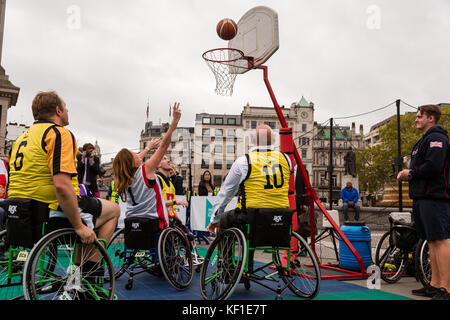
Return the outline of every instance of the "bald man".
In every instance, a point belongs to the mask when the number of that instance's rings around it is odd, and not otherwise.
[[[224,213],[232,218],[244,208],[289,208],[288,192],[289,188],[289,179],[292,166],[288,156],[285,154],[274,150],[273,143],[272,131],[270,127],[266,125],[261,125],[256,128],[255,134],[252,136],[255,146],[250,149],[248,154],[240,157],[234,162],[220,190],[213,207],[213,215],[207,230],[214,235],[220,230],[220,225],[225,220],[220,220],[226,206],[237,193],[240,189],[240,200],[235,210]]]

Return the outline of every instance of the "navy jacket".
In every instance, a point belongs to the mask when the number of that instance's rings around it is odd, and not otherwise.
[[[449,173],[450,169],[449,164],[450,146],[447,131],[443,127],[436,125],[428,130],[415,145],[412,150],[410,166],[411,179],[409,183],[409,195],[411,199],[449,199],[450,178]]]

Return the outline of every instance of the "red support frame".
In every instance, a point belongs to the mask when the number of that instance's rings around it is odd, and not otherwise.
[[[326,269],[344,273],[341,275],[325,276],[321,276],[321,279],[337,279],[360,278],[365,278],[370,276],[367,272],[361,257],[351,243],[343,233],[340,228],[332,218],[319,200],[315,190],[312,186],[307,175],[299,154],[292,139],[292,131],[290,136],[291,140],[289,143],[286,139],[280,139],[280,150],[293,150],[293,156],[297,164],[297,169],[301,173],[306,186],[306,191],[309,197],[310,201],[311,243],[311,247],[316,257],[320,267]],[[344,269],[328,264],[322,264],[318,258],[315,248],[315,231],[314,208],[314,202],[325,216],[344,242],[348,247],[357,260],[360,267],[360,272],[356,272]],[[280,107],[276,99],[268,78],[268,66],[260,65],[255,68],[263,70],[263,75],[264,81],[274,106],[277,115],[283,129],[288,129],[287,123]],[[291,191],[295,189],[294,180],[292,177],[289,182],[290,183],[289,190]],[[296,202],[291,200],[292,196],[290,194],[290,207],[294,210],[296,210]]]

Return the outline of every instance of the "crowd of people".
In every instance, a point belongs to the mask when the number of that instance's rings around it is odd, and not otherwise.
[[[180,103],[176,102],[171,108],[172,120],[163,139],[152,139],[139,154],[125,147],[119,151],[113,161],[114,179],[108,192],[107,200],[100,197],[97,178],[101,174],[99,158],[94,154],[94,145],[85,143],[79,152],[72,132],[65,128],[69,123],[69,113],[66,103],[56,92],[39,92],[32,101],[32,110],[35,123],[15,141],[10,152],[9,162],[0,161],[0,201],[6,199],[29,199],[35,205],[64,213],[83,243],[89,244],[99,237],[108,241],[115,230],[120,213],[119,199],[126,203],[126,217],[153,217],[159,221],[159,226],[162,230],[172,223],[182,225],[182,220],[176,215],[176,206],[188,207],[188,201],[178,200],[176,196],[184,194],[182,179],[166,154],[172,135],[181,117]],[[410,168],[398,173],[398,180],[407,180],[410,184],[410,196],[414,201],[413,213],[419,237],[429,241],[432,274],[431,287],[421,289],[414,294],[431,296],[435,299],[450,299],[450,246],[447,240],[450,234],[449,175],[449,155],[450,149],[446,130],[438,125],[440,110],[435,106],[424,106],[419,108],[416,120],[417,128],[423,132],[423,136],[413,149]],[[216,196],[211,221],[206,229],[215,236],[221,228],[228,227],[241,219],[242,210],[265,208],[289,209],[290,205],[288,198],[289,177],[295,168],[286,154],[274,150],[271,128],[266,125],[256,127],[254,147],[234,162],[220,190],[215,186],[211,172],[205,171],[202,175],[197,194],[201,196]],[[310,201],[301,176],[295,167],[296,207],[294,230],[299,225],[304,237],[310,236],[308,229]],[[351,206],[355,212],[355,221],[360,219],[359,193],[349,182],[341,192],[345,220],[349,219],[347,210]],[[87,212],[92,215],[95,231],[83,222],[79,212]],[[233,210],[224,212],[228,202],[238,194],[239,198],[238,206]],[[4,226],[5,212],[0,209],[0,227]],[[98,257],[92,256],[89,262],[93,268],[98,262]],[[88,195],[80,195],[80,184],[86,187]],[[144,158],[151,149],[156,151],[143,163]]]

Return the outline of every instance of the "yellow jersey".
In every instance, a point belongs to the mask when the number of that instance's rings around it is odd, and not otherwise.
[[[79,189],[77,176],[76,163],[77,146],[76,141],[72,133],[65,128],[48,121],[37,121],[15,141],[10,152],[10,178],[8,190],[8,196],[12,198],[26,198],[31,199],[49,204],[49,208],[56,210],[59,205],[56,196],[53,180],[53,176],[59,173],[68,173],[71,177],[71,181],[77,195],[79,197]]]
[[[175,200],[175,188],[173,184],[170,179],[164,176],[160,173],[157,173],[157,177],[158,176],[161,183],[162,192],[164,197],[164,200],[167,201]],[[176,205],[172,205],[174,206],[166,206],[167,208],[168,217],[172,220],[175,215],[176,211]]]
[[[286,155],[278,151],[268,151],[264,150],[251,152],[246,155],[248,163],[248,170],[246,178],[242,182],[240,186],[241,193],[239,202],[237,206],[239,208],[245,207],[248,208],[289,208],[289,202],[288,196],[289,190],[289,181],[291,170]]]

